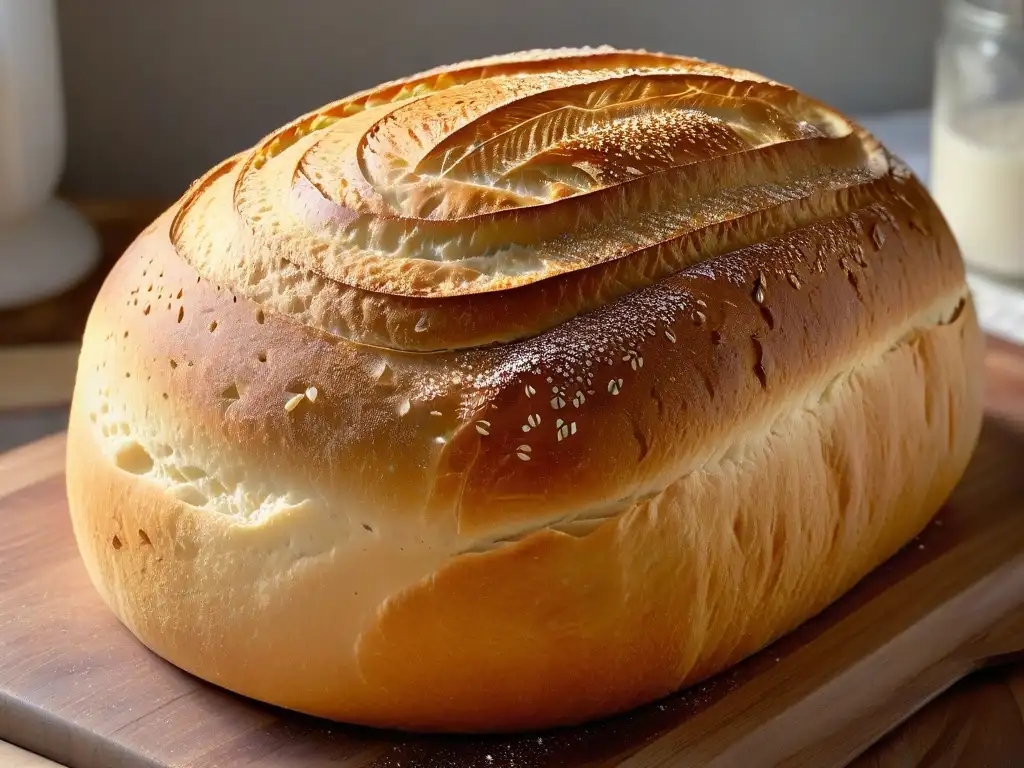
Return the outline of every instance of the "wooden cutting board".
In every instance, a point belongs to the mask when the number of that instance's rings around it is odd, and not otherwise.
[[[703,766],[844,766],[961,678],[988,664],[1012,658],[1024,650],[1024,353],[994,341],[988,356],[988,416],[975,460],[963,482],[936,521],[917,539],[828,610],[770,648],[706,684],[623,717],[577,729],[505,738],[437,738],[384,733],[326,723],[260,705],[206,685],[154,657],[123,629],[101,603],[89,583],[74,546],[63,498],[63,438],[53,438],[0,458],[0,738],[75,768],[179,766],[305,768],[337,765],[346,768],[460,768],[464,766],[629,766],[636,768]]]

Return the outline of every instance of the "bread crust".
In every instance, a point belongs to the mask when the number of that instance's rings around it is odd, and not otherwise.
[[[564,52],[459,65],[349,98],[296,121],[204,178],[132,245],[101,289],[86,332],[69,429],[68,492],[75,532],[90,576],[121,621],[155,652],[194,674],[248,696],[317,715],[371,725],[430,730],[511,730],[573,723],[626,709],[716,673],[809,618],[915,535],[944,501],[967,465],[981,424],[981,339],[956,243],[921,183],[859,127],[789,89],[740,71],[643,52]],[[515,158],[476,146],[485,137],[534,125]],[[588,164],[591,189],[562,166]],[[566,117],[566,103],[611,116]],[[646,101],[647,111],[622,112],[629,99]]]

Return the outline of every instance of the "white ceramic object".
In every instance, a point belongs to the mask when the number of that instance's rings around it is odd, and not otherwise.
[[[0,0],[0,307],[18,306],[55,294],[79,281],[94,267],[99,255],[98,239],[85,220],[74,210],[54,197],[65,159],[65,120],[55,0]]]

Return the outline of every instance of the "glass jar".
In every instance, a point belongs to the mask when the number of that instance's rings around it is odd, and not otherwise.
[[[1024,0],[949,0],[938,50],[932,136],[932,192],[958,240],[969,268],[1002,280],[1024,281]]]

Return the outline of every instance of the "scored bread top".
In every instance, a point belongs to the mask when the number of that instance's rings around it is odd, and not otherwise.
[[[688,266],[844,210],[843,195],[888,173],[888,161],[878,145],[839,115],[795,91],[748,73],[690,59],[598,49],[503,57],[449,67],[352,96],[293,122],[199,181],[184,200],[171,229],[177,253],[209,279],[233,286],[248,297],[334,334],[376,346],[413,351],[446,350],[530,337]]]
[[[935,206],[916,179],[867,133],[825,105],[757,75],[685,58],[600,49],[512,55],[447,67],[364,92],[302,117],[206,175],[136,243],[108,281],[94,314],[80,381],[84,406],[95,417],[114,400],[122,421],[138,431],[128,455],[110,439],[111,451],[172,487],[186,503],[256,520],[272,498],[341,502],[355,520],[418,514],[457,534],[452,550],[568,520],[604,519],[695,468],[724,456],[745,431],[765,429],[783,412],[824,396],[830,383],[924,326],[956,317],[966,292],[959,252]],[[242,499],[221,476],[224,466],[264,491]],[[131,295],[154,290],[150,270],[160,274],[158,312]],[[160,460],[172,454],[203,475],[198,482]],[[121,329],[147,322],[127,343]]]

